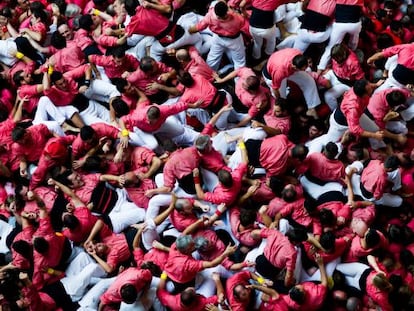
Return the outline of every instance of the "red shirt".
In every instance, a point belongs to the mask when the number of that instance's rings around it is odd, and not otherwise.
[[[18,88],[19,96],[22,98],[27,97],[29,101],[24,104],[24,109],[28,110],[27,111],[27,112],[32,113],[34,108],[36,108],[38,103],[39,99],[43,92],[42,93],[38,93],[37,89],[38,85],[30,85],[24,84],[26,85],[22,85]]]
[[[362,258],[364,258],[375,250],[379,248],[386,249],[388,249],[388,242],[386,238],[381,232],[377,230],[378,235],[379,234],[380,238],[380,242],[377,247],[364,249],[361,244],[361,239],[359,236],[355,236],[352,240],[349,250],[346,255],[344,259],[344,262],[354,262],[358,261]]]
[[[304,303],[300,305],[290,299],[288,295],[284,297],[288,305],[290,310],[308,311],[318,310],[323,304],[328,291],[327,287],[320,284],[316,284],[312,282],[305,282],[301,284],[305,293],[305,298]]]
[[[102,304],[117,304],[122,302],[121,289],[124,285],[129,284],[133,285],[136,289],[138,293],[142,291],[151,281],[152,275],[150,271],[133,267],[130,267],[118,275],[113,283],[109,287],[107,290],[100,298]]]
[[[251,234],[253,230],[260,228],[256,225],[254,225],[242,231],[239,230],[240,226],[240,210],[237,208],[232,208],[230,211],[230,224],[232,232],[236,239],[242,244],[246,246],[254,248],[255,247],[259,245],[261,241],[261,238],[257,239],[254,239]]]
[[[359,120],[361,116],[364,112],[368,104],[369,100],[369,96],[360,97],[355,94],[353,89],[348,90],[350,91],[345,92],[343,99],[340,106],[340,109],[346,118],[350,132],[356,136],[360,136],[364,131],[360,125]]]
[[[199,219],[193,214],[189,214],[191,215],[179,213],[177,210],[173,210],[170,215],[170,220],[172,224],[177,230],[181,232],[185,230],[188,226],[196,222]]]
[[[12,264],[16,267],[20,269],[26,270],[30,269],[31,265],[31,264],[30,260],[24,257],[19,253],[17,252],[12,248]],[[24,228],[23,227],[22,231],[17,234],[13,240],[13,243],[22,240],[27,242],[32,245],[32,242],[33,236],[35,232],[35,228],[33,226],[29,226]]]
[[[77,68],[81,65],[85,63],[85,55],[82,51],[76,44],[74,41],[67,42],[67,47],[63,48],[64,49],[57,50],[51,47],[54,53],[51,57],[54,61],[54,70],[58,71],[62,73],[73,70]]]
[[[216,95],[217,90],[210,81],[202,76],[196,74],[192,76],[194,81],[193,85],[189,87],[184,87],[183,85],[179,84],[177,88],[181,91],[184,91],[178,102],[189,104],[193,104],[199,100],[204,100],[200,107],[201,108],[205,108],[209,107],[212,103]]]
[[[205,61],[200,55],[195,47],[191,46],[193,47],[190,47],[188,52],[189,52],[191,59],[187,65],[183,69],[187,71],[193,76],[197,74],[202,76],[206,79],[210,81],[213,81],[213,75],[214,71],[209,67]]]
[[[78,85],[73,79],[67,78],[66,77],[67,83],[67,89],[65,90],[58,88],[54,85],[50,88],[46,90],[44,90],[44,95],[48,97],[52,102],[55,106],[65,106],[70,105],[75,97],[78,93]]]
[[[363,79],[365,75],[359,62],[359,60],[357,56],[352,50],[348,49],[349,53],[350,53],[346,60],[341,64],[340,64],[332,58],[332,69],[336,76],[343,79],[353,81],[355,81],[359,79]]]
[[[250,284],[249,281],[251,277],[250,271],[245,270],[235,274],[228,279],[226,283],[226,295],[232,311],[247,311],[247,308],[250,302],[251,301],[243,302],[239,301],[234,295],[233,289],[238,285],[243,285],[245,286]],[[251,291],[251,289],[247,290]]]
[[[282,80],[292,75],[295,71],[292,64],[292,61],[295,56],[303,54],[300,50],[291,48],[286,48],[279,51],[274,52],[268,60],[267,65],[267,70],[269,74],[272,79],[272,89],[279,89],[281,85]]]
[[[84,185],[78,188],[73,189],[76,195],[80,198],[82,202],[89,203],[91,198],[92,193],[95,188],[100,181],[100,178],[101,174],[96,173],[94,174],[81,175]]]
[[[334,215],[336,218],[340,217],[344,217],[346,221],[350,221],[352,212],[350,206],[339,201],[331,201],[322,204],[318,206],[318,210],[321,211],[322,209],[326,209],[331,210]]]
[[[131,17],[131,21],[126,28],[126,32],[130,35],[135,33],[144,35],[149,36],[156,36],[162,33],[169,25],[169,21],[167,17],[160,12],[154,9],[147,9],[142,6],[138,6],[136,9],[135,15]]]
[[[319,13],[326,16],[332,16],[335,10],[335,6],[336,6],[335,0],[310,0],[308,4],[306,9],[309,10]]]
[[[243,176],[247,173],[247,164],[241,163],[232,173],[233,185],[229,188],[225,187],[220,183],[214,188],[213,192],[207,192],[204,196],[204,200],[215,204],[219,204],[224,203],[229,206],[234,202],[238,195],[241,189],[242,181]]]
[[[214,33],[220,36],[229,37],[235,36],[240,33],[240,31],[244,24],[244,18],[239,14],[229,10],[225,19],[219,19],[214,12],[214,7],[212,7],[201,21],[197,23],[196,27],[198,31],[202,31],[208,27]]]
[[[326,182],[335,181],[339,182],[343,178],[345,177],[345,169],[343,163],[340,161],[335,159],[333,160],[328,159],[323,153],[313,153],[308,155],[304,162],[305,167],[307,172],[312,176],[322,181]]]
[[[218,301],[217,296],[212,296],[207,298],[199,294],[197,294],[193,303],[188,306],[186,306],[181,303],[181,299],[180,294],[173,295],[164,289],[158,289],[157,292],[157,296],[161,303],[163,305],[171,310],[176,311],[204,311],[207,304],[213,304],[217,305]]]
[[[130,74],[127,79],[131,84],[137,87],[143,91],[147,96],[152,95],[158,93],[158,90],[147,90],[146,88],[148,84],[155,82],[163,84],[161,83],[163,82],[158,79],[161,74],[170,72],[172,69],[159,61],[154,64],[155,68],[154,72],[149,72],[145,73],[139,68],[135,71]]]
[[[138,268],[139,267],[145,262],[152,262],[158,266],[159,266],[161,270],[163,270],[168,259],[169,253],[164,251],[159,250],[155,248],[151,248],[148,252],[144,254],[144,252],[140,249],[136,249],[133,251],[134,259],[137,264]]]
[[[277,268],[282,269],[286,267],[288,271],[293,272],[295,268],[296,262],[297,252],[294,246],[290,242],[288,238],[278,231],[273,229],[261,229],[260,237],[268,239],[264,251],[264,256],[268,259],[271,264]]]
[[[361,182],[366,190],[372,193],[375,199],[380,199],[383,195],[385,191],[387,184],[387,174],[385,171],[383,164],[380,160],[371,160],[365,169],[363,169],[361,176]]]
[[[392,46],[383,50],[382,53],[386,58],[390,57],[394,55],[398,54],[398,64],[402,65],[412,70],[414,70],[414,60],[412,56],[413,56],[414,52],[414,46],[413,42],[408,44],[404,44]]]
[[[72,241],[76,243],[80,243],[86,240],[98,218],[98,217],[93,215],[88,208],[84,207],[78,207],[74,210],[73,214],[79,221],[79,226],[73,230],[66,228],[62,231],[63,235]]]
[[[118,234],[112,233],[114,234],[102,238],[102,242],[109,247],[109,252],[106,256],[106,260],[107,264],[113,268],[118,268],[119,264],[129,259],[131,254],[124,234]]]
[[[288,140],[287,136],[280,134],[266,139],[262,142],[260,150],[260,163],[266,170],[266,174],[269,176],[276,176],[281,175],[285,172],[288,167],[288,161],[291,156],[291,150],[294,146],[294,144]]]
[[[130,72],[136,71],[139,66],[139,62],[133,55],[126,54],[121,65],[117,65],[114,60],[114,56],[94,55],[90,55],[91,63],[101,66],[103,66],[106,74],[110,79],[115,78],[120,78],[125,71]]]
[[[284,298],[285,295],[283,295],[279,294],[279,297],[276,299],[269,297],[269,301],[265,302],[262,302],[260,306],[260,311],[272,311],[276,310],[281,311],[289,311],[288,306]]]
[[[178,283],[185,283],[189,282],[194,279],[197,273],[203,270],[203,262],[195,259],[190,255],[183,254],[177,250],[175,242],[170,250],[168,261],[164,268],[169,278]]]
[[[389,303],[389,300],[388,293],[384,291],[381,291],[374,286],[373,281],[373,279],[376,275],[377,273],[374,269],[368,276],[366,282],[366,293],[378,307],[380,307],[382,311],[390,311],[394,310],[393,306]]]
[[[277,129],[281,130],[281,134],[288,135],[289,132],[291,128],[291,120],[290,116],[282,117],[277,117],[272,114],[265,114],[264,117],[265,122],[267,126]]]

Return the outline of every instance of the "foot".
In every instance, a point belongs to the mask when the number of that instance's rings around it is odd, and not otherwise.
[[[80,129],[72,126],[66,123],[63,123],[61,127],[62,127],[63,131],[66,132],[70,131],[72,132],[79,133],[80,131]]]

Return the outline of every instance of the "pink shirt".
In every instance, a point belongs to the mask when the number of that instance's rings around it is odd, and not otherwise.
[[[309,311],[319,310],[319,309],[323,304],[328,291],[327,287],[320,284],[316,284],[312,282],[303,282],[301,284],[305,293],[305,301],[300,305],[295,302],[287,295],[285,298],[290,310]]]
[[[224,203],[229,206],[234,202],[238,195],[240,191],[242,183],[242,177],[246,174],[247,170],[247,164],[241,163],[232,173],[233,185],[229,188],[225,187],[220,183],[214,188],[213,192],[207,192],[204,196],[204,200],[215,204],[219,204]]]
[[[375,122],[380,129],[384,129],[386,123],[383,119],[390,110],[391,109],[387,102],[386,97],[390,92],[395,91],[401,91],[407,99],[410,93],[406,90],[402,89],[391,88],[376,92],[370,97],[369,103],[367,108],[374,118]]]
[[[127,79],[131,84],[137,87],[143,91],[147,95],[151,95],[156,94],[159,90],[147,90],[146,88],[148,84],[155,82],[163,84],[158,78],[161,74],[170,72],[171,68],[160,62],[156,62],[154,72],[145,73],[139,68],[135,71],[130,74]]]
[[[368,276],[366,282],[366,291],[367,295],[371,298],[376,305],[381,308],[382,311],[390,311],[394,310],[393,306],[389,303],[388,297],[388,293],[384,291],[381,291],[374,286],[373,281],[373,279],[376,275],[377,273],[374,269]]]
[[[364,6],[364,0],[336,0],[336,3],[339,4],[347,5],[351,5],[362,6],[360,7]]]
[[[226,285],[226,295],[232,311],[247,311],[247,308],[250,302],[251,301],[243,302],[239,301],[234,295],[233,289],[238,285],[243,285],[245,286],[250,284],[249,281],[251,277],[250,271],[245,270],[237,273],[232,276],[227,280]]]
[[[167,161],[164,167],[163,176],[164,174],[164,186],[173,188],[177,179],[180,179],[192,173],[193,169],[199,166],[200,156],[195,147],[188,147],[174,152]]]
[[[9,150],[11,147],[13,143],[13,141],[11,137],[11,133],[14,128],[16,125],[16,124],[12,118],[9,118],[4,121],[0,123],[0,139],[5,148]]]
[[[284,218],[288,216],[289,216],[295,221],[301,225],[308,228],[312,225],[312,219],[311,217],[306,210],[304,206],[304,204],[305,199],[301,198],[293,202],[289,203],[288,203],[284,206],[280,212],[281,216]]]
[[[203,261],[196,260],[190,255],[183,254],[177,250],[175,242],[171,247],[168,260],[164,268],[169,278],[178,283],[185,283],[189,282],[194,279],[197,273],[203,270]]]
[[[286,48],[279,51],[273,53],[268,60],[267,66],[267,70],[272,80],[272,89],[279,89],[281,85],[282,80],[292,75],[295,71],[293,68],[292,61],[295,56],[303,54],[300,50],[291,48]]]
[[[55,61],[54,70],[59,71],[62,73],[78,68],[81,65],[85,63],[85,55],[82,51],[76,44],[74,41],[70,41],[65,48],[58,50],[54,49],[55,53],[52,56]]]
[[[81,201],[85,203],[89,203],[91,198],[92,193],[95,188],[100,181],[100,178],[101,174],[92,174],[82,175],[82,180],[84,183],[84,185],[78,188],[72,189],[75,193],[81,200]]]
[[[343,163],[340,161],[335,159],[333,160],[328,159],[323,153],[313,153],[308,155],[304,162],[305,167],[307,172],[312,176],[324,182],[336,181],[339,182],[345,177],[345,169]]]
[[[288,161],[291,156],[291,149],[295,145],[287,139],[289,138],[285,135],[276,135],[276,136],[265,139],[262,143],[260,150],[260,163],[266,170],[266,174],[269,176],[276,176],[281,175],[285,172],[288,167]]]
[[[189,52],[191,59],[187,65],[183,69],[187,71],[193,76],[197,74],[202,76],[206,79],[210,81],[213,81],[213,75],[214,71],[209,67],[205,61],[200,55],[196,48],[194,47],[190,47]]]
[[[264,117],[265,122],[267,126],[277,129],[281,130],[281,134],[288,135],[289,132],[291,128],[291,120],[290,116],[282,117],[277,117],[272,114],[265,114]]]
[[[242,244],[249,247],[255,247],[259,245],[261,241],[261,238],[257,239],[253,238],[252,233],[252,231],[258,229],[259,227],[255,224],[252,226],[242,231],[240,231],[240,210],[237,208],[232,208],[230,211],[230,224],[232,232],[236,239]]]
[[[169,23],[168,17],[167,17],[158,11],[154,9],[146,9],[142,6],[138,6],[136,9],[135,15],[131,17],[131,21],[126,28],[126,32],[130,35],[135,33],[150,36],[156,36],[160,34],[168,27]]]
[[[79,48],[83,51],[89,46],[90,46],[94,44],[94,41],[87,31],[83,29],[80,29],[75,32],[74,33],[74,37],[72,41],[76,43]]]
[[[361,182],[366,190],[372,193],[375,199],[380,199],[384,194],[387,183],[387,174],[385,171],[383,164],[380,160],[371,160],[366,168],[362,171],[361,178]]]
[[[136,249],[133,251],[134,259],[138,267],[139,267],[145,262],[150,262],[150,261],[159,266],[161,270],[163,270],[165,265],[168,260],[169,253],[164,251],[159,250],[155,248],[151,248],[148,252],[144,253],[141,249]]]
[[[320,211],[323,209],[327,209],[331,211],[337,219],[339,217],[344,217],[346,221],[350,221],[352,212],[350,206],[339,201],[330,201],[319,205],[317,209]]]
[[[377,230],[378,235],[379,234],[380,238],[380,242],[377,247],[370,248],[364,249],[361,244],[361,239],[359,236],[355,236],[352,240],[349,250],[346,255],[344,259],[344,262],[354,262],[358,261],[362,258],[364,258],[375,250],[380,248],[385,249],[389,248],[388,247],[388,242],[384,235],[379,231]]]
[[[390,57],[394,55],[398,54],[398,64],[402,65],[412,70],[414,70],[414,60],[412,56],[413,56],[414,52],[414,43],[410,43],[408,44],[404,44],[392,46],[383,50],[382,53],[386,58]]]
[[[163,305],[167,307],[171,310],[178,311],[204,311],[207,304],[216,304],[217,306],[218,301],[217,296],[212,296],[207,298],[199,294],[197,294],[193,303],[188,306],[186,306],[181,303],[181,299],[180,294],[173,295],[164,289],[157,290],[157,296],[161,303]]]
[[[121,65],[117,65],[114,60],[114,56],[94,55],[90,55],[91,63],[101,66],[103,66],[106,74],[110,79],[115,78],[120,78],[125,71],[130,72],[136,71],[139,66],[139,62],[133,55],[126,54]]]
[[[159,129],[163,124],[168,117],[176,114],[187,109],[189,104],[182,102],[177,103],[172,105],[156,105],[160,111],[160,116],[154,124],[150,124],[147,117],[147,111],[154,105],[139,106],[131,113],[121,118],[125,125],[130,131],[133,127],[137,127],[142,130],[146,132],[153,132]]]
[[[129,259],[131,253],[124,234],[118,234],[112,233],[114,234],[102,238],[102,242],[109,247],[109,252],[106,257],[106,261],[108,265],[115,269],[121,263]]]
[[[20,98],[28,97],[28,101],[24,105],[24,109],[28,111],[29,113],[33,112],[33,109],[36,108],[38,103],[39,99],[43,92],[42,93],[38,93],[37,89],[38,85],[21,85],[18,90]]]
[[[350,132],[356,136],[360,136],[364,131],[360,125],[359,120],[361,116],[364,112],[368,104],[369,96],[359,97],[354,93],[353,89],[348,90],[350,91],[345,92],[344,97],[340,106],[340,109],[346,118]]]
[[[59,107],[61,106],[65,106],[70,105],[75,97],[78,93],[78,85],[74,80],[70,78],[66,78],[67,82],[67,89],[65,90],[58,88],[54,85],[49,88],[50,89],[44,90],[44,95],[48,97],[52,102],[54,105]]]
[[[271,264],[277,268],[282,269],[286,267],[288,271],[293,272],[295,268],[296,262],[297,252],[295,248],[285,236],[280,232],[278,230],[265,228],[261,230],[260,237],[268,239],[264,251],[264,256],[268,259]]]
[[[73,214],[79,221],[79,226],[73,230],[66,228],[62,231],[63,235],[72,241],[76,243],[80,243],[86,240],[98,218],[98,217],[93,215],[88,208],[84,207],[78,207],[74,210]]]
[[[336,2],[335,0],[310,0],[307,6],[307,10],[311,10],[326,16],[332,16],[335,10]]]
[[[365,75],[359,62],[359,60],[356,54],[352,50],[348,49],[349,53],[350,53],[344,63],[340,64],[332,58],[332,69],[336,76],[343,79],[351,81],[355,81],[359,79],[363,79]]]
[[[205,16],[201,21],[197,23],[196,27],[198,31],[202,31],[208,27],[211,31],[220,36],[226,37],[230,37],[235,36],[240,33],[240,31],[244,24],[244,18],[239,14],[229,10],[227,16],[224,20],[217,17],[214,12],[214,8],[210,8],[210,9]]]
[[[194,84],[190,87],[184,87],[183,85],[179,84],[177,88],[181,91],[183,91],[183,93],[178,101],[188,104],[192,104],[200,100],[204,100],[200,107],[201,108],[205,108],[209,107],[212,103],[216,95],[217,90],[210,81],[199,75],[193,75]]]
[[[105,293],[100,297],[101,303],[105,304],[120,303],[122,302],[121,291],[122,286],[129,284],[133,285],[136,289],[138,293],[142,291],[147,284],[151,283],[152,275],[150,271],[133,267],[130,267],[118,275],[113,283],[109,287]]]
[[[30,269],[31,265],[31,264],[30,260],[24,257],[19,253],[17,252],[12,248],[12,264],[16,267],[20,269],[26,270]],[[32,242],[33,236],[35,232],[35,228],[33,226],[29,226],[24,228],[23,227],[22,231],[17,234],[13,240],[13,243],[22,240],[27,242],[32,245]]]
[[[177,211],[178,210],[173,210],[170,215],[170,219],[171,223],[177,230],[181,232],[185,230],[188,226],[196,222],[198,219],[194,214],[186,215],[188,214],[183,214]]]

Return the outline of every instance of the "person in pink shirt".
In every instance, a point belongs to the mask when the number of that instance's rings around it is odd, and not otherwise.
[[[324,78],[330,81],[331,86],[324,94],[325,101],[332,111],[336,109],[338,105],[337,101],[343,94],[351,88],[356,80],[363,79],[365,75],[358,58],[356,54],[342,43],[333,46],[331,51],[332,63],[332,69],[324,73]]]
[[[244,18],[239,14],[229,9],[225,2],[219,1],[212,7],[209,10],[205,17],[197,24],[189,28],[189,32],[194,33],[199,32],[209,27],[214,34],[212,39],[210,51],[209,51],[206,62],[214,71],[219,69],[221,59],[224,52],[228,53],[231,61],[233,62],[236,69],[245,66],[246,61],[245,56],[245,48],[242,36],[240,31],[244,24]]]
[[[151,282],[152,276],[151,272],[149,270],[145,269],[130,267],[122,272],[116,277],[114,281],[100,298],[99,310],[103,310],[105,306],[114,308],[119,306],[123,301],[128,304],[132,304],[137,303],[138,296],[142,294],[141,299],[146,295],[145,291],[148,289]]]
[[[195,47],[192,46],[187,49],[181,49],[177,50],[175,55],[177,60],[180,64],[180,67],[184,70],[188,72],[193,76],[196,74],[200,75],[211,82],[213,81],[214,77],[214,71],[209,67],[205,61],[200,55]]]
[[[109,79],[118,78],[125,78],[128,74],[137,70],[139,66],[139,61],[134,56],[125,54],[125,49],[122,47],[117,47],[112,51],[110,56],[96,55],[89,55],[88,59],[90,63],[95,65],[102,66],[104,70],[106,75]]]
[[[287,135],[291,128],[291,117],[288,110],[287,103],[280,99],[274,103],[273,108],[274,109],[270,108],[270,111],[264,115],[264,119],[265,123],[260,122],[256,120],[252,121],[252,128],[262,128],[263,130],[269,137],[281,134]]]
[[[380,231],[370,228],[365,233],[363,237],[356,236],[352,239],[351,244],[349,250],[345,254],[343,262],[353,262],[358,261],[373,253],[375,250],[384,249],[384,250],[388,248],[389,244],[386,238]]]
[[[29,271],[33,264],[31,261],[31,249],[33,236],[35,232],[34,221],[34,214],[23,212],[20,215],[22,230],[14,237],[12,247],[11,246],[13,258],[11,262],[13,266],[18,268],[24,271]],[[27,242],[26,246],[22,242],[20,241]],[[29,247],[27,250],[27,245]]]

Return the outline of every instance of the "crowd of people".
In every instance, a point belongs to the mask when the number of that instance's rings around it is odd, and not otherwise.
[[[201,0],[3,0],[0,9],[0,310],[137,310],[210,311],[293,310],[381,311],[414,310],[414,121],[414,5],[408,0]]]

